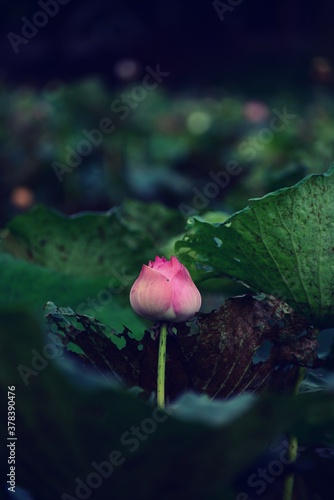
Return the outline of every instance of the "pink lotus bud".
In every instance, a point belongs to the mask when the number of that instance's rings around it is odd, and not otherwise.
[[[192,280],[188,270],[180,263],[176,257],[172,256],[170,262],[163,257],[161,258],[157,256],[154,262],[150,261],[148,265],[143,265],[139,276],[133,285],[130,292],[130,303],[135,312],[142,316],[154,321],[181,322],[191,319],[200,308],[201,304],[201,296],[199,291]]]

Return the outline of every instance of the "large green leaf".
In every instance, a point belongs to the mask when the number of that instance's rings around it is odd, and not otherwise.
[[[46,302],[51,301],[70,307],[80,312],[96,318],[117,329],[122,329],[124,324],[135,332],[142,331],[147,323],[135,314],[129,305],[119,303],[118,294],[108,287],[108,281],[101,277],[91,278],[93,277],[70,276],[23,260],[17,259],[8,254],[0,253],[0,307],[12,307],[17,305],[24,306],[29,310],[38,312],[42,318],[43,308]]]
[[[210,277],[228,277],[245,283],[255,291],[269,293],[283,300],[318,326],[326,326],[333,325],[334,319],[334,165],[327,173],[320,175],[310,175],[292,187],[279,190],[258,199],[251,199],[248,207],[232,216],[222,224],[209,224],[195,220],[191,232],[175,245],[181,261],[190,269],[195,279],[204,279]]]
[[[321,442],[325,433],[334,435],[334,400],[331,394],[307,394],[296,397],[267,397],[257,401],[217,402],[209,409],[210,401],[187,397],[176,402],[171,415],[164,418],[163,412],[155,413],[154,407],[125,392],[115,390],[112,384],[96,384],[84,377],[71,378],[60,369],[58,361],[52,361],[52,350],[47,346],[36,321],[21,310],[0,313],[0,347],[2,355],[0,370],[0,395],[2,401],[7,401],[8,386],[15,386],[16,400],[16,457],[17,485],[25,488],[31,492],[35,500],[80,498],[75,492],[78,477],[85,484],[91,482],[94,500],[105,500],[109,498],[143,500],[185,498],[235,500],[236,492],[232,493],[234,481],[245,467],[250,465],[278,433],[292,431],[309,442]],[[109,474],[111,453],[117,450],[119,463]],[[107,477],[97,473],[95,464],[107,463]],[[0,421],[2,435],[7,436],[7,421],[3,417]],[[0,451],[6,470],[8,466],[6,460],[7,450],[4,445]],[[187,416],[193,408],[190,424]]]
[[[12,220],[1,234],[0,271],[0,306],[19,304],[41,309],[47,301],[52,301],[64,307],[71,307],[80,313],[95,317],[117,329],[121,329],[125,325],[135,332],[141,332],[149,323],[133,313],[128,300],[128,291],[140,271],[142,264],[155,257],[164,243],[176,232],[180,232],[184,224],[182,217],[175,211],[169,210],[159,204],[146,204],[129,200],[105,214],[83,214],[72,217],[68,217],[42,206],[35,207],[31,211]]]
[[[61,272],[65,274],[94,277],[99,276],[107,276],[110,282],[119,286],[129,286],[137,276],[142,264],[155,257],[169,238],[182,231],[184,223],[180,213],[168,209],[159,204],[147,204],[129,200],[105,214],[89,213],[68,217],[42,206],[36,206],[31,211],[12,220],[2,235],[2,249],[15,256]]]

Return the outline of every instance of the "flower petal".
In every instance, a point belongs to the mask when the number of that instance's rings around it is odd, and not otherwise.
[[[150,260],[148,266],[149,267],[155,269],[165,262],[167,261],[165,257],[160,258],[159,256],[156,256],[155,260],[153,261]]]
[[[167,278],[171,280],[179,271],[183,266],[182,265],[178,260],[176,257],[172,256],[170,261],[167,261],[164,257],[158,261],[157,262],[158,257],[157,259],[156,257],[156,262],[153,268],[158,271],[162,274]]]
[[[176,318],[175,322],[180,322],[190,320],[201,307],[201,294],[192,280],[188,271],[183,265],[182,268],[174,277],[172,281],[173,290],[172,305]]]
[[[158,271],[143,264],[140,275],[132,287],[130,294],[130,301],[132,308],[139,314],[152,320],[161,321],[159,320],[173,321],[174,315],[172,308],[172,284],[170,280]]]

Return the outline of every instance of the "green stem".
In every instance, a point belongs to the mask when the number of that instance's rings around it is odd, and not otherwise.
[[[167,335],[167,326],[166,322],[161,324],[160,333],[158,360],[157,385],[157,403],[159,407],[164,408],[165,406],[165,373],[166,357]]]
[[[283,491],[283,500],[292,500],[293,496],[294,477],[294,473],[290,473],[292,474],[287,475],[284,482]],[[296,437],[290,434],[289,439],[288,456],[291,462],[289,463],[292,463],[296,461],[298,449],[298,441]]]
[[[284,482],[283,489],[283,495],[282,500],[292,500],[293,496],[294,477],[294,473],[290,473],[292,474],[287,475]],[[297,458],[298,450],[298,441],[295,435],[290,434],[289,437],[288,455],[291,464],[295,462]],[[298,393],[298,389],[300,384],[304,378],[305,368],[300,367],[298,371],[296,382],[294,387],[293,394],[295,397]]]

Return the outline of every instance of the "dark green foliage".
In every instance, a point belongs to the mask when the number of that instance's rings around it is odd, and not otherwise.
[[[243,282],[257,292],[268,293],[288,303],[297,312],[303,315],[316,325],[323,327],[333,326],[334,314],[334,265],[333,261],[334,243],[333,221],[334,217],[334,167],[322,175],[311,175],[294,186],[271,193],[262,198],[251,200],[248,207],[232,216],[223,224],[211,224],[195,220],[193,229],[180,241],[176,243],[176,249],[180,258],[198,280],[209,277],[228,277]]]

